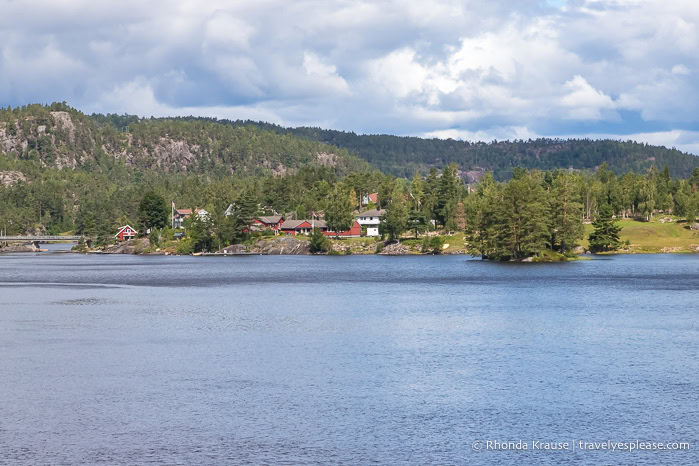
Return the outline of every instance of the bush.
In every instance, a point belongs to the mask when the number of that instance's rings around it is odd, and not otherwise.
[[[191,254],[193,251],[193,246],[191,238],[185,238],[178,242],[176,252],[177,250],[177,254],[186,255]]]
[[[316,228],[311,235],[310,240],[310,252],[314,254],[328,252],[331,247],[330,242],[328,239],[320,230]]]
[[[383,243],[385,242],[377,242],[376,247],[376,252],[377,254],[381,252],[383,249],[385,244]]]
[[[438,236],[432,237],[424,237],[422,244],[422,253],[429,254],[441,254],[443,245],[444,245],[445,241],[442,237]]]

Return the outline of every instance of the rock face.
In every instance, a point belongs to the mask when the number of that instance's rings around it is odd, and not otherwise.
[[[310,245],[309,241],[297,239],[291,236],[273,238],[258,241],[251,250],[251,253],[271,255],[303,255],[310,254]]]
[[[27,179],[23,173],[18,171],[2,171],[0,174],[0,185],[5,186],[10,186],[21,181],[26,183]]]
[[[239,244],[235,244],[222,249],[216,252],[219,254],[228,254],[232,255],[241,254],[246,254],[248,253],[247,248],[245,245]]]
[[[6,253],[29,252],[37,252],[41,250],[37,248],[32,244],[27,244],[11,243],[6,246],[0,245],[0,253]]]
[[[401,255],[410,254],[410,248],[400,243],[393,243],[385,246],[378,254],[385,255]]]
[[[140,239],[135,239],[131,240],[108,247],[103,250],[103,253],[108,254],[140,254],[144,252],[150,245],[149,239],[145,238]]]

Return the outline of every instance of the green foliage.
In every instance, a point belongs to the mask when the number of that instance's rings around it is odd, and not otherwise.
[[[571,180],[563,178],[559,181],[550,180],[554,189],[544,189],[547,184],[547,177],[540,174],[531,174],[526,171],[519,171],[511,181],[501,185],[494,182],[491,176],[486,176],[475,194],[468,197],[465,208],[468,217],[466,229],[467,249],[471,254],[497,260],[519,260],[541,254],[544,250],[557,246],[565,250],[569,249],[582,234],[582,216],[580,212],[581,207],[575,201],[574,190]]]
[[[380,228],[381,235],[387,235],[389,243],[400,239],[401,234],[407,230],[409,226],[409,214],[407,206],[404,200],[400,198],[397,198],[388,206],[385,213],[381,219]]]
[[[421,249],[422,253],[431,254],[441,254],[445,243],[444,237],[436,236],[430,237],[424,237]]]
[[[603,205],[598,216],[593,223],[594,231],[589,235],[590,251],[597,252],[613,251],[619,248],[621,244],[619,238],[619,233],[621,229],[613,219],[612,210],[608,205]]]
[[[310,252],[314,254],[328,252],[330,249],[330,242],[326,236],[317,228],[315,228],[312,233],[310,237]]]
[[[139,205],[139,216],[140,224],[143,229],[161,229],[167,226],[169,212],[165,201],[163,197],[153,191],[148,191],[143,197]]]
[[[348,194],[339,183],[333,190],[328,201],[327,207],[325,211],[325,221],[329,230],[334,231],[338,237],[339,232],[347,230],[351,228],[355,220],[352,203]]]

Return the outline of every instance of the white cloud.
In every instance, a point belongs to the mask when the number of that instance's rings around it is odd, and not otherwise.
[[[694,0],[573,0],[565,1],[447,0],[353,0],[250,0],[197,2],[193,0],[107,1],[68,0],[63,2],[4,2],[0,26],[0,103],[13,105],[64,100],[87,111],[153,114],[197,114],[235,118],[258,118],[286,124],[316,124],[361,132],[444,135],[485,139],[526,138],[530,135],[573,135],[619,133],[607,127],[623,127],[628,136],[641,135],[696,150],[695,142],[685,143],[686,129],[699,120],[699,83],[693,78],[699,68],[699,11]],[[657,134],[655,128],[679,128]]]

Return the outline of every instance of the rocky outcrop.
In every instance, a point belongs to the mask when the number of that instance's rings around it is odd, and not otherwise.
[[[411,251],[409,247],[400,243],[393,243],[385,246],[383,248],[378,254],[385,255],[400,255],[411,254]]]
[[[150,243],[148,238],[140,238],[131,240],[108,247],[103,250],[102,253],[107,254],[141,254],[145,252],[149,247]]]
[[[310,245],[309,241],[295,238],[291,236],[290,236],[261,240],[254,245],[250,252],[257,254],[274,255],[301,255],[310,254]]]
[[[21,181],[26,183],[27,179],[26,177],[22,172],[16,171],[0,171],[0,185],[5,186],[10,186],[16,183]]]
[[[248,254],[248,250],[246,246],[241,244],[234,244],[222,249],[216,252],[218,254],[231,255],[235,255]]]
[[[6,245],[0,244],[0,253],[7,253],[30,252],[37,252],[41,250],[30,243],[26,244],[14,243],[10,243]]]

